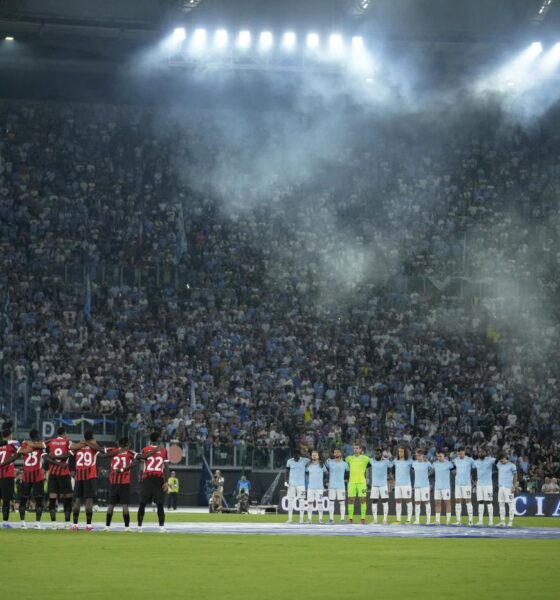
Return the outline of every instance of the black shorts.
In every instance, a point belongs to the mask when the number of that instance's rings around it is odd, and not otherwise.
[[[163,477],[149,476],[142,481],[141,490],[141,503],[147,503],[154,502],[157,504],[164,502],[165,493],[163,489],[164,481]]]
[[[12,501],[14,497],[14,478],[12,477],[0,478],[0,497],[4,503],[8,503]]]
[[[43,497],[44,493],[43,481],[39,481],[35,482],[23,482],[22,487],[21,498],[33,498],[35,499]]]
[[[91,498],[95,499],[97,496],[97,479],[88,479],[90,480],[75,481],[74,498],[79,499],[87,499]]]
[[[70,495],[72,494],[72,488],[70,475],[49,475],[48,484],[48,494],[57,496]]]
[[[124,505],[128,505],[130,502],[130,484],[112,484],[110,492],[110,499],[109,504],[113,506],[120,504]]]

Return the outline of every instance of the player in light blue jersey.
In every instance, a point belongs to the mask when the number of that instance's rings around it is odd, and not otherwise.
[[[397,450],[397,459],[393,461],[395,473],[395,488],[396,520],[395,524],[401,524],[402,506],[402,502],[405,502],[407,510],[407,523],[411,523],[412,519],[412,495],[411,472],[412,461],[409,457],[409,453],[407,448],[400,446]]]
[[[371,489],[370,496],[372,503],[373,524],[377,524],[378,514],[378,502],[380,498],[383,506],[383,524],[387,524],[389,506],[388,502],[389,494],[388,490],[389,488],[389,472],[393,465],[392,462],[383,457],[382,449],[378,448],[375,452],[374,459],[370,461],[371,469]]]
[[[434,490],[435,512],[435,525],[441,524],[441,509],[442,499],[445,503],[446,509],[446,522],[448,526],[451,521],[451,480],[450,473],[455,468],[452,463],[446,459],[445,454],[442,450],[438,450],[436,456],[436,461],[432,464],[435,475]]]
[[[313,510],[317,509],[319,516],[319,524],[323,524],[323,517],[324,507],[323,503],[324,491],[324,476],[326,469],[320,461],[318,452],[314,450],[311,454],[311,461],[307,467],[308,480],[307,491],[307,503],[308,523],[312,525],[312,518]]]
[[[515,493],[517,489],[517,471],[515,465],[511,463],[505,453],[500,453],[498,462],[496,464],[498,472],[498,498],[500,518],[499,526],[505,526],[506,508],[506,504],[508,504],[509,510],[509,520],[507,524],[509,527],[513,526],[513,522],[515,510]]]
[[[493,523],[493,469],[496,462],[496,458],[488,456],[486,450],[482,449],[479,452],[479,457],[474,464],[477,474],[476,492],[478,504],[478,520],[477,525],[483,525],[484,519],[485,505],[488,509],[489,523],[491,527]]]
[[[310,459],[301,457],[300,449],[296,449],[293,454],[293,458],[288,459],[286,466],[285,485],[288,489],[287,495],[288,501],[288,513],[289,517],[287,522],[292,524],[293,513],[295,507],[300,512],[300,524],[303,523],[304,512],[305,508],[306,474],[306,468]]]
[[[473,524],[472,487],[473,486],[472,471],[474,467],[474,460],[465,454],[465,448],[458,448],[458,456],[452,461],[456,468],[455,483],[455,505],[456,521],[453,525],[461,525],[461,521],[462,503],[465,503],[467,511],[469,525]]]
[[[415,518],[414,525],[420,525],[421,507],[424,504],[426,515],[426,524],[431,524],[430,486],[429,479],[429,475],[432,468],[425,456],[423,450],[417,449],[415,453],[415,459],[412,464],[415,476],[414,490],[415,504]]]
[[[340,449],[336,448],[333,452],[333,458],[327,460],[326,467],[329,477],[328,486],[329,508],[329,524],[334,524],[335,501],[339,501],[340,519],[341,524],[344,524],[345,520],[346,503],[345,502],[346,495],[345,486],[345,477],[349,470],[349,466],[342,458],[342,453]]]

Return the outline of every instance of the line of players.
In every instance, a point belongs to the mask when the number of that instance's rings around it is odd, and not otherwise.
[[[142,531],[146,505],[152,502],[156,504],[160,531],[165,532],[164,498],[167,490],[168,470],[167,450],[159,445],[160,437],[158,433],[150,434],[150,444],[137,453],[131,449],[128,438],[122,438],[117,448],[103,448],[95,441],[92,431],[86,431],[82,441],[74,443],[69,440],[64,427],[57,429],[57,437],[44,442],[40,440],[38,430],[30,430],[29,439],[20,444],[13,439],[11,430],[4,430],[0,442],[0,498],[2,502],[3,528],[9,528],[10,504],[14,495],[15,460],[23,459],[22,475],[23,483],[19,512],[22,528],[27,528],[25,516],[29,500],[34,499],[36,516],[35,529],[41,529],[41,520],[44,509],[44,471],[48,470],[47,495],[52,528],[78,530],[81,507],[85,507],[86,531],[92,531],[93,504],[97,495],[97,461],[99,457],[108,457],[110,461],[109,483],[111,487],[105,530],[110,530],[115,505],[122,505],[125,531],[130,531],[130,520],[129,507],[131,491],[131,468],[142,462],[143,468],[138,518],[138,531]],[[57,527],[57,508],[59,500],[63,504],[64,523]],[[75,484],[72,490],[70,458],[75,475]]]
[[[304,523],[304,514],[307,510],[307,522],[312,523],[312,514],[315,509],[322,524],[325,507],[324,491],[327,487],[329,525],[334,523],[335,502],[339,502],[340,522],[345,524],[346,502],[348,498],[348,523],[353,523],[355,506],[355,501],[359,500],[361,523],[365,525],[367,510],[367,468],[371,469],[371,490],[373,524],[378,524],[378,505],[380,500],[383,513],[383,524],[387,524],[389,508],[389,486],[394,484],[396,508],[396,524],[401,524],[403,505],[406,510],[406,523],[419,524],[423,505],[427,524],[441,524],[442,505],[446,510],[446,524],[451,524],[451,472],[455,477],[455,525],[460,525],[463,505],[466,509],[469,525],[473,524],[472,490],[475,485],[478,504],[478,525],[483,525],[485,509],[488,513],[488,526],[494,525],[493,504],[494,497],[493,474],[495,466],[498,473],[498,500],[500,516],[499,526],[506,526],[506,507],[509,514],[507,526],[512,526],[515,511],[514,502],[517,485],[516,466],[510,462],[505,454],[500,454],[497,460],[481,450],[477,461],[466,455],[463,448],[459,449],[457,457],[450,461],[441,450],[437,452],[435,461],[430,463],[421,449],[415,450],[415,460],[410,459],[408,449],[399,446],[395,460],[386,459],[381,448],[377,449],[374,458],[363,455],[360,444],[354,444],[352,455],[343,460],[341,450],[335,449],[332,457],[322,464],[316,451],[311,452],[311,459],[303,458],[297,449],[286,465],[285,484],[287,488],[288,523],[292,523],[294,510],[299,511],[300,523]],[[431,521],[430,476],[434,476],[433,495],[435,503],[435,522]],[[329,481],[325,487],[325,478]]]

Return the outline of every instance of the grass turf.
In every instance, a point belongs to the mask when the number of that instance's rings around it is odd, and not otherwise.
[[[270,600],[295,596],[308,599],[347,598],[357,599],[375,597],[406,599],[473,598],[525,598],[532,595],[540,599],[557,598],[560,578],[556,563],[560,542],[547,540],[367,539],[216,535],[102,534],[13,530],[0,533],[0,562],[4,572],[1,582],[2,597],[63,598],[83,595],[93,599],[152,599],[160,596],[199,599],[226,597],[230,600],[259,598]]]
[[[120,534],[14,530],[0,531],[0,587],[3,596],[58,598],[86,595],[92,599],[152,599],[160,596],[199,599],[226,597],[230,600],[275,599],[296,596],[311,600],[348,597],[354,600],[373,597],[408,599],[470,598],[478,597],[509,600],[534,596],[540,599],[557,598],[560,584],[560,572],[556,567],[560,544],[558,540],[331,538],[285,537],[275,536]],[[218,515],[170,513],[168,521],[276,522],[286,520],[284,515]],[[560,526],[560,519],[517,518],[517,526]],[[149,511],[145,521],[154,522],[157,516]],[[96,513],[95,523],[103,522],[104,513]],[[114,520],[120,524],[122,515],[116,513]]]

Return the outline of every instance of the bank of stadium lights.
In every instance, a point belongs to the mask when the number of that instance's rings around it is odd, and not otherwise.
[[[201,28],[192,30],[177,26],[162,43],[162,48],[166,50],[170,57],[178,56],[183,52],[199,61],[204,60],[206,52],[210,58],[214,54],[223,54],[229,51],[236,51],[246,56],[251,50],[272,56],[300,52],[308,55],[305,61],[310,60],[314,62],[336,62],[363,78],[371,77],[375,71],[372,58],[365,47],[364,40],[361,36],[345,37],[339,32],[332,32],[324,37],[318,32],[309,32],[301,38],[293,31],[284,31],[277,40],[271,31],[262,31],[256,34],[248,30],[244,30],[233,33],[222,28],[211,31]]]
[[[207,30],[202,28],[198,28],[188,33],[184,27],[176,27],[167,39],[166,43],[172,46],[180,46],[188,37],[190,46],[199,49],[206,46],[209,38]],[[331,54],[344,54],[350,48],[353,55],[366,54],[363,37],[359,36],[352,37],[347,47],[342,35],[338,33],[332,33],[328,38],[328,48]],[[219,29],[214,32],[211,40],[215,48],[222,49],[229,45],[230,33],[224,29]],[[291,50],[297,47],[297,34],[291,31],[287,31],[282,35],[279,45],[283,50]],[[264,31],[259,34],[257,47],[261,50],[271,50],[274,46],[274,37],[271,31]],[[247,49],[251,47],[253,43],[252,33],[247,30],[241,30],[235,39],[235,44],[238,48]],[[318,50],[321,44],[321,39],[318,33],[310,31],[305,38],[305,46],[309,49]],[[11,41],[12,37],[4,38]]]
[[[4,39],[5,41],[10,42],[14,41],[14,37],[12,36],[6,36]]]

